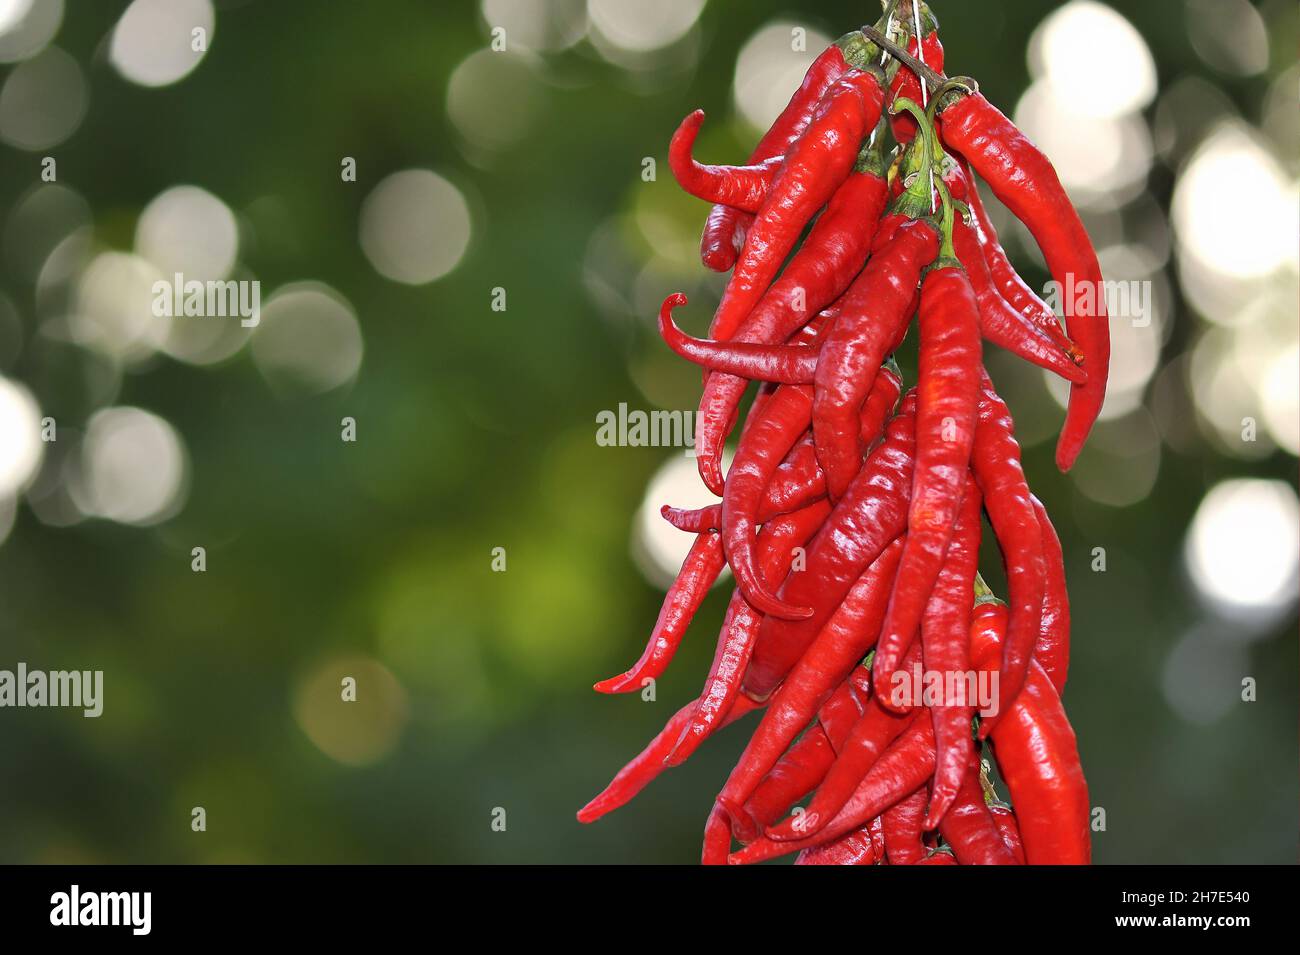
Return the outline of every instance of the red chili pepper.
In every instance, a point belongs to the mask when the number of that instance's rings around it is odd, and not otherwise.
[[[1063,694],[1068,671],[1070,640],[1070,613],[1061,543],[1042,503],[1031,495],[1031,499],[1041,532],[1045,571],[1045,589],[1040,622],[1040,631],[1032,654],[1043,667],[1058,694]]]
[[[750,163],[755,164],[784,155],[807,127],[827,90],[849,67],[849,59],[857,61],[868,52],[861,32],[853,31],[832,44],[817,57],[785,108],[751,154]],[[713,271],[724,272],[731,268],[743,246],[746,231],[752,222],[752,216],[728,206],[716,205],[710,212],[701,240],[701,259]]]
[[[876,694],[887,707],[894,673],[916,634],[929,596],[941,569],[964,494],[966,474],[975,437],[979,389],[980,345],[976,304],[965,272],[953,257],[951,242],[951,205],[945,201],[943,237],[939,255],[923,280],[919,323],[920,337],[915,470],[909,508],[907,541],[873,665]]]
[[[766,699],[795,664],[861,574],[904,529],[911,482],[912,460],[915,445],[913,412],[914,398],[905,398],[898,416],[888,425],[885,441],[875,450],[808,547],[804,569],[789,575],[777,596],[789,603],[813,607],[814,615],[806,620],[792,621],[768,617],[763,621],[744,682],[745,691],[755,698]]]
[[[673,309],[687,303],[687,297],[680,292],[666,297],[659,314],[659,330],[662,338],[674,353],[709,370],[742,377],[747,379],[796,384],[812,384],[819,348],[811,345],[766,345],[738,341],[726,342],[694,338],[683,333],[670,316]]]
[[[1073,465],[1104,402],[1109,363],[1110,341],[1104,282],[1093,246],[1049,159],[1008,119],[977,91],[977,84],[966,77],[951,81],[924,66],[871,28],[863,28],[863,34],[906,64],[934,91],[938,113],[942,118],[942,142],[963,156],[1009,210],[1025,224],[1037,242],[1064,301],[1067,331],[1081,353],[1088,376],[1087,383],[1072,385],[1065,423],[1056,450],[1056,463],[1063,472]]]
[[[803,850],[796,858],[794,865],[874,865],[879,858],[871,830],[872,822],[841,837],[833,842]]]
[[[739,696],[740,683],[750,659],[762,615],[751,606],[737,589],[728,608],[714,660],[690,722],[682,731],[681,738],[667,760],[670,765],[681,764],[721,724]],[[830,511],[829,503],[820,501],[792,514],[775,519],[763,527],[758,539],[758,571],[767,580],[779,579],[791,565],[794,548],[803,544],[822,525]]]
[[[919,865],[958,865],[956,858],[951,852],[944,850],[937,850],[917,863]]]
[[[975,226],[966,224],[959,216],[954,225],[954,245],[957,256],[967,271],[979,306],[980,330],[985,339],[1029,362],[1052,372],[1073,383],[1081,383],[1087,380],[1087,373],[1074,362],[1067,351],[1063,349],[1044,332],[1018,312],[1005,300],[993,281]],[[958,164],[952,164],[945,179],[956,200],[965,199],[972,191]]]
[[[1000,709],[1006,711],[1021,690],[1039,632],[1045,588],[1045,567],[1042,534],[1022,468],[1011,416],[985,372],[982,378],[982,390],[971,466],[982,493],[988,517],[998,541],[1005,565],[1011,614],[1000,677]],[[983,721],[980,731],[983,738],[1000,716]]]
[[[922,268],[932,260],[938,249],[938,235],[933,223],[913,222],[900,228],[893,239],[868,262],[862,274],[837,306],[837,317],[821,348],[816,367],[813,426],[815,448],[833,500],[838,500],[861,467],[862,453],[859,427],[860,411],[872,387],[878,369],[908,323]]]
[[[676,579],[666,595],[657,620],[641,658],[624,674],[598,682],[594,687],[597,692],[608,693],[632,692],[641,689],[646,680],[658,678],[666,669],[676,652],[697,610],[718,576],[725,562],[720,535],[712,533],[701,533],[684,561]]]
[[[886,422],[893,416],[901,391],[901,374],[895,361],[891,356],[880,368],[864,403],[860,417],[860,441],[865,452],[871,452],[884,432]]]
[[[791,805],[804,797],[820,783],[860,713],[860,705],[853,692],[852,678],[839,685],[822,707],[816,719],[765,776],[743,807],[732,805],[727,808],[736,838],[744,844],[760,837],[763,829],[785,813]]]
[[[787,604],[769,593],[756,568],[755,539],[759,509],[764,492],[784,457],[808,426],[811,416],[812,400],[811,389],[806,386],[787,386],[777,390],[767,403],[762,417],[742,440],[726,481],[722,505],[723,546],[740,590],[753,609],[787,619],[803,619],[812,615],[811,609]]]
[[[925,783],[934,770],[933,734],[929,719],[917,718],[911,726],[881,757],[867,774],[849,802],[826,827],[811,838],[781,841],[770,838],[772,832],[729,857],[728,863],[742,864],[762,861],[824,843],[858,827],[909,795]]]
[[[923,832],[923,821],[928,799],[927,790],[923,787],[885,811],[882,818],[883,834],[887,858],[891,865],[906,865],[920,863],[926,856],[927,850],[922,840]]]
[[[944,142],[963,155],[1011,212],[1027,226],[1043,253],[1049,270],[1065,296],[1067,330],[1084,358],[1088,375],[1086,383],[1072,385],[1065,423],[1057,445],[1056,462],[1061,471],[1069,470],[1083,446],[1104,401],[1110,352],[1109,329],[1102,275],[1092,243],[1049,160],[999,111],[979,93],[970,93],[941,106]]]
[[[1059,699],[1042,667],[1032,660],[1023,692],[997,722],[991,735],[994,756],[1015,806],[1027,864],[1089,864],[1091,857],[1088,792],[1078,755],[1076,739]],[[978,603],[971,635],[973,661],[980,670],[997,671],[1006,619],[1006,608],[998,602]]]
[[[936,740],[936,768],[924,829],[936,829],[956,798],[974,751],[971,728],[977,697],[976,687],[966,679],[971,672],[969,638],[981,534],[981,497],[974,480],[967,475],[964,498],[944,564],[925,609],[921,627],[922,657],[925,671],[942,675],[944,691],[942,702],[929,706]]]
[[[894,541],[859,579],[772,698],[764,719],[754,733],[719,796],[723,805],[741,805],[748,799],[763,777],[778,761],[781,755],[831,694],[847,677],[875,640],[883,615],[885,602],[901,549],[901,541]]]
[[[873,698],[868,701],[862,715],[857,721],[822,783],[805,811],[769,831],[769,837],[775,839],[808,838],[823,829],[844,807],[852,797],[873,765],[895,740],[909,728],[916,717],[915,713],[897,714],[885,709]]]
[[[872,244],[872,232],[886,201],[888,188],[884,177],[883,130],[878,128],[848,179],[839,187],[784,270],[732,335],[711,330],[711,338],[763,345],[777,345],[787,340],[814,316],[841,296],[862,268]],[[721,481],[721,454],[732,419],[749,382],[743,376],[715,373],[706,376],[697,419],[696,446],[706,484],[712,488]]]
[[[835,750],[822,725],[815,721],[792,746],[764,778],[742,809],[729,814],[738,839],[743,842],[754,841],[765,827],[785,814],[791,806],[817,787],[835,758]]]
[[[676,712],[662,729],[639,754],[620,770],[606,788],[577,813],[578,822],[591,823],[626,804],[667,768],[663,760],[676,742],[694,710],[697,701],[691,701]],[[761,705],[742,697],[727,715],[727,724],[735,721]]]
[[[773,157],[750,166],[726,166],[701,164],[691,155],[705,112],[697,108],[684,119],[671,139],[668,156],[670,169],[681,188],[692,196],[752,213],[758,211],[782,162],[783,157]]]
[[[1026,863],[1022,840],[1013,810],[1008,806],[998,803],[993,803],[988,806],[989,811],[992,816],[1004,843],[1015,859],[1016,864],[1022,865]]]
[[[965,865],[1015,865],[1015,858],[1004,842],[992,815],[985,803],[980,783],[980,760],[973,752],[969,758],[958,790],[951,805],[939,824],[939,829],[944,839],[952,848],[959,863]]]
[[[995,286],[1011,308],[1044,334],[1077,365],[1083,364],[1083,356],[1066,334],[1054,312],[1024,281],[1013,266],[998,239],[998,235],[984,205],[973,174],[965,160],[958,160],[969,187],[967,200],[974,215],[972,226],[979,240],[986,263]]]
[[[883,99],[881,71],[873,67],[846,71],[827,91],[806,131],[793,143],[756,216],[709,330],[714,339],[729,339],[764,294],[808,222],[849,176],[865,141],[880,119]]]

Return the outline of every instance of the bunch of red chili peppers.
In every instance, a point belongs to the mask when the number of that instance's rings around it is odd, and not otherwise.
[[[888,9],[878,26],[849,33],[821,54],[746,166],[703,166],[691,154],[703,113],[688,115],[670,142],[670,166],[683,189],[714,204],[701,243],[706,266],[733,271],[705,341],[684,335],[670,317],[686,296],[668,296],[658,321],[669,348],[705,369],[695,446],[701,477],[722,503],[690,512],[665,506],[664,517],[696,537],[639,661],[621,676],[596,684],[601,693],[635,692],[664,672],[706,593],[726,564],[737,580],[704,689],[577,815],[588,823],[626,803],[667,767],[679,764],[719,728],[759,709],[762,720],[715,799],[704,830],[704,863],[748,863],[797,852],[801,864],[1085,864],[1090,858],[1088,797],[1074,735],[1060,702],[1068,665],[1069,611],[1060,543],[1044,508],[1027,486],[1010,414],[982,365],[983,339],[1069,380],[1070,400],[1056,455],[1059,468],[1071,467],[1097,415],[1105,392],[1109,345],[1103,297],[1094,293],[1090,311],[1066,309],[1066,328],[1013,269],[980,202],[976,174],[1030,230],[1062,288],[1101,287],[1096,254],[1048,159],[965,78],[945,78],[936,21],[922,3],[908,24]],[[977,572],[985,516],[1002,553],[1008,589],[1006,604],[992,596]],[[906,393],[892,356],[917,315],[919,381]],[[750,381],[761,382],[725,477],[720,458]],[[1012,804],[997,801],[987,757],[996,764]]]

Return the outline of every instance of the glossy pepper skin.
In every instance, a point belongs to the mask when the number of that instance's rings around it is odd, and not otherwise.
[[[1002,553],[1007,578],[1010,619],[1000,678],[1001,709],[1005,709],[1014,701],[1024,682],[1035,644],[1039,637],[1046,582],[1042,534],[1021,463],[1010,413],[985,374],[983,380],[975,442],[971,465],[984,499],[986,511]],[[999,717],[995,716],[980,725],[984,735]]]
[[[816,59],[786,106],[751,154],[750,163],[755,164],[784,156],[790,146],[806,129],[827,89],[849,68],[844,50],[861,48],[861,33],[847,35],[826,48]],[[732,267],[741,248],[752,216],[729,206],[715,205],[708,216],[701,240],[701,258],[706,267],[723,273]]]
[[[970,283],[960,265],[940,257],[923,280],[920,313],[920,338],[915,467],[907,522],[908,538],[873,666],[877,696],[889,707],[893,674],[918,631],[927,600],[939,575],[962,501],[968,467],[975,438],[980,379],[981,349],[976,305]]]
[[[883,134],[879,129],[860,155],[854,171],[836,191],[785,268],[731,335],[711,334],[711,338],[760,345],[776,345],[784,342],[843,294],[865,263],[872,243],[872,224],[876,222],[887,198],[884,161],[880,145]],[[697,421],[696,453],[711,475],[720,472],[721,453],[733,418],[748,385],[748,375],[712,373],[705,376]]]
[[[666,595],[660,613],[641,658],[623,674],[597,683],[594,688],[601,693],[633,692],[641,689],[645,680],[657,678],[667,669],[700,605],[720,573],[725,562],[720,534],[706,532],[699,535],[684,561],[678,576]]]
[[[959,790],[954,796],[952,805],[939,825],[939,829],[945,840],[952,848],[959,865],[1016,865],[1015,857],[1005,843],[994,819],[985,802],[979,781],[979,759],[972,754],[965,768]]]
[[[744,844],[759,838],[764,828],[784,814],[791,806],[818,786],[861,711],[862,704],[850,679],[837,687],[820,709],[816,719],[763,778],[743,807],[732,803],[727,809],[734,835]]]
[[[787,385],[777,390],[769,400],[762,416],[742,439],[728,476],[722,501],[722,530],[724,550],[743,596],[757,611],[788,619],[801,619],[811,615],[811,610],[788,604],[771,595],[756,569],[755,546],[758,512],[764,492],[784,457],[807,428],[811,419],[812,395],[808,386]]]
[[[979,237],[975,220],[969,225],[959,216],[954,225],[953,240],[957,256],[966,270],[979,307],[980,326],[983,337],[992,343],[1033,364],[1050,371],[1075,384],[1086,382],[1088,373],[1071,359],[1071,350],[1064,349],[1043,330],[1012,308],[994,282]],[[945,178],[955,199],[964,200],[973,192],[959,166],[953,164]]]
[[[876,864],[879,857],[871,829],[874,823],[869,823],[829,843],[804,850],[796,857],[794,865],[846,865],[851,866]]]
[[[900,714],[885,709],[873,698],[868,701],[861,716],[854,725],[813,798],[803,813],[773,828],[768,836],[775,839],[808,838],[819,832],[840,812],[856,791],[869,770],[894,741],[908,729],[917,717],[915,712]],[[919,654],[913,654],[908,659],[919,659]]]
[[[897,541],[882,553],[857,582],[771,699],[763,720],[755,731],[719,796],[723,804],[743,804],[750,797],[762,778],[776,763],[816,711],[820,709],[835,688],[842,683],[874,642],[883,616],[885,599],[901,550],[901,542]]]
[[[1058,695],[1063,694],[1068,672],[1070,643],[1070,611],[1062,548],[1059,538],[1041,501],[1031,495],[1031,499],[1041,532],[1044,559],[1045,587],[1038,638],[1032,655],[1042,666]]]
[[[792,145],[755,218],[709,330],[711,339],[729,339],[763,296],[806,225],[851,174],[861,148],[879,120],[882,107],[882,74],[874,69],[847,71],[830,87],[807,129]]]
[[[1047,266],[1065,298],[1066,329],[1082,355],[1088,376],[1086,383],[1072,385],[1066,420],[1057,444],[1056,463],[1063,472],[1072,466],[1082,448],[1104,402],[1109,364],[1110,340],[1103,281],[1094,248],[1050,161],[1011,121],[978,92],[956,97],[940,109],[943,142],[963,156],[1009,210],[1027,226],[1043,253]]]
[[[1017,865],[1022,865],[1026,864],[1022,840],[1013,810],[1004,804],[995,803],[988,806],[989,811],[992,816],[1005,845],[1011,852]]]
[[[915,444],[913,404],[905,399],[899,413],[887,428],[885,441],[875,450],[808,547],[804,569],[790,575],[777,595],[784,601],[815,610],[811,618],[795,621],[768,617],[764,619],[744,683],[745,691],[756,699],[766,699],[789,672],[861,574],[905,528]]]
[[[740,376],[745,379],[794,384],[812,384],[820,349],[809,344],[767,345],[740,341],[724,342],[694,338],[685,334],[672,319],[672,310],[687,303],[687,297],[681,293],[674,293],[665,299],[659,312],[659,329],[661,337],[674,353],[711,371]]]
[[[1033,326],[1041,331],[1077,365],[1083,365],[1082,355],[1066,335],[1055,313],[1024,281],[1017,272],[999,241],[997,233],[988,214],[969,164],[961,159],[960,164],[965,180],[969,185],[966,197],[973,215],[971,227],[975,232],[993,283],[1009,306]]]
[[[926,856],[927,850],[923,842],[923,823],[928,797],[926,790],[922,788],[885,811],[882,821],[885,850],[890,865],[908,865],[920,863]]]
[[[1042,668],[1033,662],[1023,692],[998,721],[991,734],[993,752],[1012,799],[1028,865],[1091,863],[1090,809],[1086,782],[1079,759],[1076,740],[1059,698]],[[973,662],[980,669],[990,673],[998,668],[1006,617],[1005,607],[995,601],[977,605],[971,639]]]
[[[666,761],[672,766],[682,763],[722,724],[740,696],[740,683],[748,664],[762,615],[754,609],[737,588],[728,607],[714,660],[692,716]],[[823,500],[812,504],[794,513],[777,518],[764,525],[757,542],[757,571],[767,582],[778,579],[786,573],[793,558],[793,549],[804,544],[829,515],[829,504]]]
[[[981,497],[973,479],[967,476],[963,502],[943,566],[925,609],[921,626],[922,661],[926,672],[941,674],[946,698],[929,707],[936,739],[936,768],[925,824],[927,831],[936,828],[956,799],[974,751],[971,729],[976,700],[976,687],[963,679],[971,671],[969,637],[981,534]],[[947,699],[948,686],[963,697]],[[954,676],[962,679],[960,691]]]
[[[725,166],[702,164],[695,160],[692,150],[705,116],[704,110],[696,109],[684,119],[671,139],[668,156],[670,169],[681,188],[690,195],[752,213],[758,211],[783,160],[778,156],[751,166]]]
[[[838,314],[820,350],[816,368],[813,420],[814,445],[833,500],[839,500],[860,468],[863,453],[858,426],[859,414],[884,360],[906,329],[922,269],[932,261],[938,250],[938,235],[933,223],[916,221],[904,224],[871,260],[835,309]]]
[[[744,864],[762,861],[828,842],[860,826],[898,802],[924,784],[934,770],[932,729],[928,719],[918,718],[900,738],[884,753],[867,774],[849,802],[822,830],[810,838],[779,841],[768,837],[757,840],[728,858],[730,864]]]

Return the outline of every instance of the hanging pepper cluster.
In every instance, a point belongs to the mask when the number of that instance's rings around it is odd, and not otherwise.
[[[700,477],[722,502],[696,511],[664,507],[664,518],[696,537],[637,664],[595,688],[605,694],[637,691],[664,672],[709,588],[728,565],[736,582],[704,689],[577,816],[588,823],[625,804],[665,769],[682,763],[715,731],[757,709],[761,717],[741,758],[715,797],[704,829],[704,863],[750,863],[796,852],[802,864],[1079,864],[1090,860],[1088,797],[1074,735],[1060,701],[1068,666],[1069,612],[1061,546],[1045,509],[1027,485],[1010,413],[982,364],[985,340],[1068,380],[1071,395],[1055,458],[1061,470],[1072,466],[1103,403],[1109,355],[1108,330],[1096,254],[1048,159],[965,78],[946,78],[936,20],[923,3],[908,23],[888,9],[879,24],[843,36],[816,59],[799,89],[744,166],[701,165],[691,153],[704,113],[689,114],[670,141],[669,165],[683,190],[712,203],[700,249],[706,267],[732,273],[705,340],[685,335],[671,317],[687,297],[670,294],[659,315],[660,333],[673,352],[704,368],[696,441]],[[976,176],[1028,227],[1062,288],[1094,287],[1088,308],[1066,308],[1066,327],[1012,267],[980,201]],[[994,598],[977,571],[985,518],[1002,553],[1007,602]],[[893,357],[916,316],[919,378],[906,392]],[[750,381],[760,382],[727,473],[721,457]],[[1010,805],[997,800],[990,758],[1009,792]]]

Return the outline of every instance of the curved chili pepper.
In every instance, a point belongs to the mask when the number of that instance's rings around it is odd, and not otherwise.
[[[1045,589],[1045,566],[1042,535],[1022,468],[1010,412],[994,390],[987,374],[983,372],[977,428],[971,466],[984,498],[985,508],[1002,553],[1006,573],[1011,614],[1000,677],[1000,711],[1006,711],[1021,690],[1039,632]],[[1001,718],[999,714],[981,722],[981,738]]]
[[[752,213],[758,211],[782,162],[782,157],[773,157],[750,166],[725,166],[701,164],[693,158],[692,150],[705,114],[702,109],[697,109],[685,117],[670,141],[668,156],[670,169],[681,188],[692,196]]]
[[[800,852],[795,861],[794,865],[873,865],[880,859],[871,830],[873,823],[869,823],[827,844],[809,848]]]
[[[816,367],[813,419],[814,445],[833,501],[839,499],[861,467],[860,410],[873,386],[877,370],[908,323],[920,273],[938,251],[938,235],[933,223],[911,222],[898,229],[893,239],[869,260],[864,271],[838,306],[838,315],[821,348]]]
[[[1092,243],[1047,157],[1002,113],[977,92],[957,97],[941,107],[944,142],[965,157],[1008,209],[1027,226],[1042,251],[1049,270],[1066,298],[1066,328],[1085,360],[1088,377],[1085,383],[1072,385],[1065,423],[1057,444],[1056,461],[1062,472],[1070,469],[1083,446],[1104,402],[1110,353],[1109,329],[1102,275]]]
[[[829,46],[815,60],[786,106],[751,154],[749,162],[754,164],[785,155],[810,123],[826,91],[852,64],[868,61],[878,55],[878,51],[868,45],[859,31],[852,31]],[[723,273],[731,268],[743,246],[745,234],[753,220],[753,216],[729,206],[715,205],[708,216],[701,240],[701,258],[706,267]]]
[[[709,330],[711,339],[729,339],[764,294],[809,220],[830,198],[851,173],[861,148],[881,117],[883,74],[875,67],[848,70],[828,88],[807,130],[791,145],[754,221]]]
[[[691,701],[676,712],[662,729],[641,752],[620,770],[606,788],[577,813],[578,822],[591,823],[626,804],[667,768],[663,759],[675,744],[683,727],[688,723],[697,701]],[[729,724],[762,705],[742,697],[729,712],[725,721]]]
[[[752,607],[738,588],[728,608],[714,660],[693,714],[667,760],[670,765],[681,764],[721,724],[739,696],[740,683],[750,658],[762,615]],[[828,502],[820,501],[792,514],[775,519],[763,527],[758,539],[758,572],[767,580],[779,579],[788,568],[793,558],[793,548],[803,544],[822,525],[830,510]]]
[[[764,778],[740,812],[732,814],[733,826],[743,819],[748,838],[741,841],[751,841],[764,827],[783,815],[790,807],[818,786],[835,758],[835,751],[825,731],[819,723],[814,723],[798,739]]]
[[[958,862],[963,865],[1011,865],[1017,862],[1004,841],[993,817],[985,803],[979,781],[980,765],[978,757],[972,752],[965,767],[961,783],[950,808],[939,823],[939,829],[944,839],[952,848]]]
[[[867,774],[849,802],[819,833],[807,839],[780,841],[767,837],[757,840],[727,858],[730,864],[744,864],[762,861],[830,841],[856,828],[915,791],[930,777],[934,769],[933,734],[929,719],[917,718],[900,738],[884,753]]]
[[[725,810],[720,806],[715,804],[711,809],[710,814],[706,822],[701,859],[701,865],[725,865],[731,846],[731,834],[729,821]]]
[[[853,796],[870,769],[893,742],[909,728],[916,717],[915,713],[897,714],[883,708],[873,697],[868,702],[805,812],[768,831],[768,837],[774,839],[808,838],[820,831],[839,813]],[[909,654],[909,660],[920,655]]]
[[[850,679],[838,686],[821,708],[816,719],[765,776],[743,806],[733,805],[727,808],[736,838],[744,844],[760,837],[764,828],[782,816],[791,806],[819,785],[860,714],[860,707]]]
[[[908,515],[908,538],[873,664],[876,694],[884,706],[893,707],[890,695],[894,673],[918,630],[927,601],[941,569],[961,504],[976,429],[981,349],[976,306],[968,278],[951,253],[951,204],[944,202],[944,236],[939,255],[923,280],[919,321],[920,337],[915,470]]]
[[[722,526],[723,546],[739,588],[749,603],[758,611],[787,619],[803,619],[812,615],[811,608],[803,608],[785,603],[769,593],[755,566],[755,537],[759,509],[764,492],[782,460],[808,426],[812,410],[811,388],[791,385],[778,389],[769,400],[762,417],[742,440],[728,474],[722,502]]]
[[[1074,384],[1087,381],[1087,373],[1056,343],[1043,331],[1010,306],[994,283],[975,227],[957,216],[953,232],[954,246],[958,258],[966,269],[979,307],[980,329],[984,339],[1037,366],[1053,372]],[[952,164],[946,179],[955,199],[964,199],[975,189],[967,183],[959,165]]]
[[[763,621],[744,682],[745,691],[757,699],[766,699],[795,664],[861,574],[905,528],[915,442],[913,417],[915,398],[905,398],[898,416],[888,425],[885,441],[876,449],[807,548],[805,569],[789,575],[777,595],[788,603],[813,607],[814,615],[806,620],[792,621],[768,617]]]
[[[870,452],[883,434],[886,422],[894,413],[901,391],[901,374],[895,361],[891,356],[880,368],[864,403],[860,417],[861,426],[859,431],[860,439],[864,451]]]
[[[1009,260],[985,207],[980,192],[968,163],[963,158],[959,162],[969,187],[967,197],[973,216],[972,226],[979,240],[984,258],[995,286],[1011,308],[1044,334],[1077,365],[1083,365],[1083,356],[1066,334],[1054,312],[1024,281]]]
[[[639,660],[623,674],[599,682],[593,687],[597,692],[608,693],[632,692],[641,689],[645,680],[658,678],[664,672],[675,654],[697,610],[720,573],[725,561],[720,534],[702,533],[697,538],[684,561],[677,577],[667,593],[645,650]]]
[[[882,817],[882,824],[886,855],[891,865],[904,865],[920,863],[926,856],[927,850],[922,840],[924,818],[927,802],[927,792],[923,787],[885,811]]]
[[[1003,842],[1014,857],[1016,864],[1022,865],[1026,864],[1022,840],[1013,810],[1008,806],[998,803],[989,804],[988,809],[993,818]]]
[[[675,292],[663,301],[659,315],[659,330],[662,338],[674,353],[711,371],[718,371],[754,380],[799,384],[811,384],[817,364],[818,348],[811,345],[767,345],[742,342],[724,342],[694,338],[684,333],[673,321],[671,313],[674,308],[687,304],[687,295]]]
[[[847,677],[875,640],[883,614],[888,591],[902,548],[901,541],[894,541],[875,561],[856,583],[773,696],[764,719],[756,729],[719,796],[723,805],[741,805],[748,799],[763,777],[778,761],[780,756],[831,694]]]
[[[1040,527],[1045,571],[1045,587],[1039,631],[1032,655],[1041,664],[1059,695],[1063,693],[1068,672],[1070,640],[1070,613],[1061,543],[1042,503],[1032,494],[1030,498]]]
[[[1023,691],[998,720],[991,735],[994,756],[1014,804],[1028,865],[1051,864],[1089,864],[1091,857],[1088,790],[1079,760],[1076,740],[1059,698],[1042,667],[1032,660]],[[977,605],[971,639],[973,663],[988,673],[998,669],[1006,623],[1006,607],[994,601]]]
[[[721,335],[711,329],[710,337],[772,346],[785,341],[843,293],[861,270],[872,245],[872,231],[887,198],[888,188],[884,178],[883,129],[879,125],[870,142],[864,148],[852,175],[839,187],[784,270],[733,334]],[[696,448],[706,485],[721,481],[721,455],[731,421],[749,382],[743,377],[712,372],[706,376],[697,419]]]
[[[943,566],[925,609],[921,627],[922,657],[925,671],[943,675],[944,699],[930,708],[936,743],[936,768],[924,829],[936,829],[957,796],[974,751],[971,728],[976,702],[975,687],[965,681],[971,670],[969,636],[981,533],[981,503],[979,489],[968,475],[965,495]],[[949,698],[949,692],[959,694],[960,698]]]

